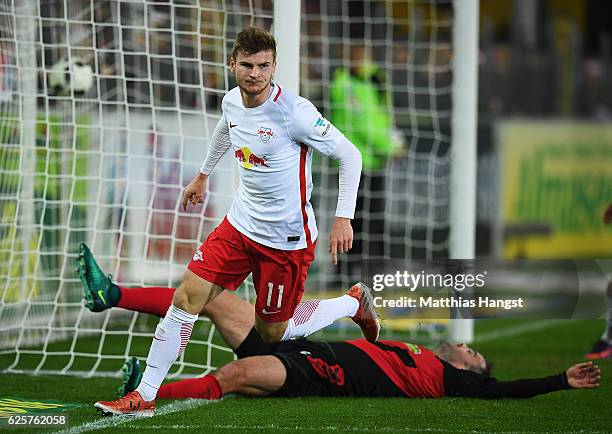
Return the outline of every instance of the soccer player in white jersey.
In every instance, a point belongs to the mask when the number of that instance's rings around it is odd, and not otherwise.
[[[186,188],[183,197],[183,209],[202,201],[209,175],[221,157],[230,149],[239,166],[240,186],[228,215],[195,253],[181,284],[174,293],[171,306],[156,330],[141,383],[136,390],[113,402],[97,402],[96,407],[104,407],[108,413],[152,415],[156,394],[171,365],[186,347],[194,324],[203,308],[225,289],[235,290],[251,272],[256,292],[255,327],[264,341],[273,342],[308,335],[330,324],[339,317],[349,316],[359,325],[368,341],[377,341],[380,327],[368,287],[357,283],[343,296],[328,300],[313,300],[300,304],[308,269],[314,258],[317,228],[310,200],[312,190],[311,167],[313,149],[339,161],[339,194],[334,223],[329,236],[329,249],[333,263],[337,264],[337,254],[346,252],[352,247],[353,235],[350,221],[353,217],[361,170],[361,155],[355,146],[315,109],[309,101],[286,90],[272,80],[276,62],[276,42],[270,32],[249,26],[238,35],[230,58],[230,67],[239,86],[227,92],[222,102],[222,116],[213,133],[209,152],[200,170]],[[88,251],[81,250],[86,263]]]

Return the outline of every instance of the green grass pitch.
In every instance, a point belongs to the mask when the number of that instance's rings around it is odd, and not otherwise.
[[[0,376],[0,396],[16,396],[38,399],[51,399],[87,404],[70,412],[70,432],[102,431],[107,432],[171,432],[175,431],[210,432],[284,432],[290,430],[314,432],[360,432],[364,431],[403,432],[610,432],[612,428],[612,383],[609,379],[612,371],[612,360],[599,361],[602,372],[601,388],[594,390],[564,391],[525,400],[503,400],[487,401],[455,398],[435,400],[413,399],[342,399],[296,399],[228,397],[218,402],[196,401],[159,401],[156,417],[148,419],[100,418],[91,405],[96,400],[113,398],[119,380],[106,378],[42,377],[4,374]],[[495,363],[494,374],[498,379],[541,376],[559,372],[576,362],[583,361],[582,355],[601,332],[603,325],[601,321],[564,320],[555,322],[483,321],[477,322],[475,347]],[[28,432],[22,429],[14,432]]]

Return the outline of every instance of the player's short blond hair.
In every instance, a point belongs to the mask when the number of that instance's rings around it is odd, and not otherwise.
[[[276,41],[273,35],[269,32],[260,28],[250,26],[244,29],[238,34],[233,47],[231,56],[234,60],[239,52],[248,55],[254,54],[263,51],[271,50],[273,55],[274,61],[276,60]]]

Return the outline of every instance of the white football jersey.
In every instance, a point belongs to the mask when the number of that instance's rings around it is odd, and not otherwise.
[[[282,88],[277,84],[273,84],[269,98],[258,107],[247,108],[243,106],[239,88],[234,88],[227,93],[222,101],[223,121],[227,123],[231,142],[231,151],[239,166],[240,184],[234,201],[227,217],[231,224],[239,231],[254,241],[269,247],[285,250],[295,250],[304,248],[316,240],[318,233],[314,213],[310,201],[313,186],[311,173],[312,149],[316,150],[329,157],[336,144],[345,138],[329,121],[325,119],[309,101]]]

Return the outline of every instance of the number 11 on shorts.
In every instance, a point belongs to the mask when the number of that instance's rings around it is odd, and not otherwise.
[[[274,285],[272,282],[268,282],[268,291],[266,305],[268,307],[271,307],[272,295],[274,291]],[[278,309],[280,309],[282,304],[282,299],[283,295],[284,285],[278,285],[278,295],[276,307]]]

